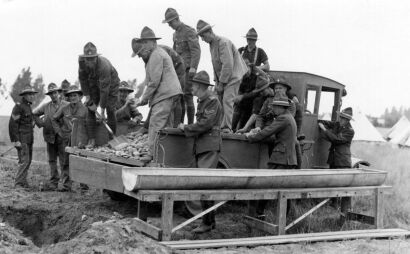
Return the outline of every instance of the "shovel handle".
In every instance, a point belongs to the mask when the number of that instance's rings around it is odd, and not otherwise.
[[[114,134],[112,130],[104,120],[102,120],[102,122],[108,131],[111,135],[115,135]],[[100,116],[99,112],[95,111],[96,116],[100,118],[101,118],[101,114]]]

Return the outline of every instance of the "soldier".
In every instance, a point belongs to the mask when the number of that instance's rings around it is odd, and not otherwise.
[[[329,168],[333,169],[344,168],[351,168],[351,153],[350,149],[351,143],[355,133],[349,121],[352,120],[352,108],[349,107],[339,112],[339,121],[336,122],[320,120],[318,124],[322,131],[324,139],[331,143],[329,150],[329,154],[327,163],[329,164]]]
[[[247,33],[245,37],[247,40],[247,46],[239,48],[238,50],[244,59],[247,59],[252,67],[255,66],[260,67],[260,70],[265,71],[269,71],[270,67],[267,55],[263,49],[256,46],[256,42],[258,39],[258,35],[255,29],[251,28]]]
[[[109,126],[114,133],[116,132],[116,125],[115,106],[118,99],[119,86],[120,80],[117,72],[108,59],[98,54],[96,46],[93,43],[89,42],[84,47],[84,54],[79,56],[79,78],[82,90],[85,96],[85,104],[89,109],[88,117],[87,121],[88,131],[90,137],[88,146],[91,147],[95,146],[96,119],[95,111],[99,105],[101,108],[101,116],[104,121],[107,113],[107,122]]]
[[[61,91],[60,96],[61,100],[64,100],[68,102],[68,98],[66,98],[65,94],[68,90],[71,84],[70,84],[66,79],[62,81],[61,86]]]
[[[181,84],[185,83],[185,68],[184,61],[180,55],[176,51],[169,47],[165,45],[157,45],[161,48],[171,57],[175,71]],[[183,112],[182,108],[184,104],[183,96],[179,96],[181,97],[180,102],[175,105],[174,116],[174,122],[173,127],[177,127],[179,123],[183,123]],[[137,37],[132,40],[132,48],[133,52],[131,56],[134,58],[143,46],[141,42],[137,42]],[[143,87],[138,87],[135,97],[138,98],[142,95]],[[149,113],[147,119],[145,122],[144,127],[148,131],[148,127],[150,112]],[[149,60],[143,58],[145,65]],[[139,57],[142,57],[142,54],[138,54]],[[181,87],[182,89],[182,84]]]
[[[75,146],[82,147],[86,144],[88,139],[87,134],[87,128],[86,123],[87,115],[89,111],[85,105],[81,101],[81,97],[83,96],[83,92],[76,86],[72,85],[66,93],[66,97],[68,97],[70,103],[59,108],[59,110],[53,115],[52,124],[55,131],[63,141],[64,147],[70,146],[74,147]],[[72,184],[69,175],[69,153],[64,153],[64,162],[61,169],[61,178],[63,186],[59,191],[71,191]],[[77,128],[73,131],[73,127]]]
[[[181,121],[183,124],[184,120],[185,111],[187,114],[188,124],[193,123],[195,110],[193,99],[192,90],[192,85],[191,81],[195,74],[200,60],[201,51],[198,36],[195,31],[195,29],[187,25],[180,21],[179,16],[176,10],[172,8],[168,8],[165,13],[165,20],[163,20],[163,23],[167,23],[175,31],[173,35],[173,48],[183,59],[185,66],[185,81],[181,83],[184,95],[183,94],[184,102],[182,106],[183,111]]]
[[[214,86],[210,82],[208,73],[204,71],[199,71],[193,79],[193,94],[198,97],[199,102],[196,115],[197,119],[196,123],[187,125],[181,124],[177,127],[184,132],[187,137],[195,137],[194,147],[194,151],[196,162],[198,168],[216,168],[218,162],[222,142],[220,132],[220,128],[222,117],[222,107],[217,97],[212,94],[208,89],[209,86]],[[202,233],[207,232],[215,228],[215,216],[214,211],[202,216],[202,223],[198,228],[194,229],[194,233]],[[201,201],[202,209],[207,209],[212,206],[213,202],[211,201]]]
[[[294,118],[288,110],[290,104],[287,97],[280,97],[271,102],[272,110],[275,118],[270,125],[267,126],[258,133],[249,133],[245,134],[251,143],[268,139],[272,139],[273,147],[267,167],[270,169],[294,169],[297,164],[295,145],[296,139],[296,123]],[[261,200],[257,202],[256,211],[258,218],[263,219],[264,217],[264,209],[266,205],[266,200]]]
[[[140,113],[136,107],[136,102],[132,99],[128,98],[129,94],[133,92],[134,91],[125,80],[120,83],[119,90],[119,98],[116,105],[116,118],[118,122],[128,122],[131,120],[137,124],[141,122],[142,118],[142,114]]]
[[[157,131],[169,127],[173,127],[173,112],[175,107],[180,101],[180,96],[182,93],[181,87],[173,65],[171,57],[161,48],[157,46],[157,40],[159,39],[150,28],[144,27],[141,33],[141,38],[136,41],[141,42],[144,46],[136,53],[141,55],[143,59],[148,59],[146,66],[146,77],[143,83],[145,84],[146,88],[144,93],[139,103],[139,106],[149,104],[151,112],[148,131],[148,141],[149,143],[151,156],[153,155],[154,147],[154,141]]]
[[[48,86],[48,90],[46,94],[50,97],[51,101],[43,105],[39,109],[34,110],[33,114],[38,117],[44,115],[43,121],[37,121],[38,127],[43,128],[43,133],[44,141],[46,142],[48,159],[50,168],[50,179],[47,188],[51,190],[56,190],[58,186],[59,178],[60,180],[59,174],[57,168],[57,157],[61,168],[64,164],[65,146],[62,138],[57,134],[52,125],[52,118],[57,111],[61,107],[69,104],[70,103],[60,98],[62,89],[57,87],[57,85],[51,82]]]
[[[20,92],[19,96],[23,96],[21,102],[17,102],[13,109],[9,122],[9,133],[10,139],[14,146],[16,147],[18,155],[18,169],[15,180],[15,187],[28,188],[27,177],[28,170],[30,166],[32,158],[32,152],[34,137],[33,138],[34,117],[32,113],[31,104],[33,103],[35,96],[33,95],[37,93],[29,84]]]
[[[214,72],[214,78],[216,82],[216,91],[223,106],[223,118],[221,126],[223,132],[228,133],[232,133],[232,122],[234,98],[238,95],[239,86],[243,77],[248,70],[247,66],[236,48],[231,41],[214,33],[211,26],[202,20],[199,20],[197,24],[197,33],[203,41],[207,42],[210,46],[211,55]]]

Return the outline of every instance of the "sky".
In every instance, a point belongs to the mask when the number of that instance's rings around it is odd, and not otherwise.
[[[243,37],[250,28],[254,27],[260,36],[257,45],[266,51],[272,70],[308,72],[333,79],[345,85],[348,95],[344,99],[343,105],[360,109],[364,113],[376,116],[381,115],[387,107],[410,107],[410,88],[408,84],[410,80],[410,1],[346,0],[254,0],[250,1],[236,0],[210,0],[204,1],[170,0],[165,1],[103,0],[0,0],[0,77],[3,83],[11,85],[23,68],[30,67],[34,76],[41,74],[46,84],[53,82],[60,84],[64,79],[74,82],[77,78],[78,58],[87,42],[91,41],[97,46],[98,52],[109,59],[117,70],[121,80],[136,79],[141,82],[145,76],[143,61],[138,58],[131,58],[131,39],[139,36],[144,25],[152,28],[157,36],[162,38],[158,43],[172,46],[172,29],[166,24],[161,24],[167,7],[173,7],[178,11],[183,22],[195,28],[198,20],[202,19],[214,26],[214,33],[229,38],[238,48],[245,45],[246,41]],[[200,41],[202,52],[199,69],[212,73],[212,68],[208,44]]]

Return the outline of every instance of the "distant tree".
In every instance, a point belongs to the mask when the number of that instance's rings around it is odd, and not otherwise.
[[[18,76],[13,84],[10,92],[10,96],[11,96],[14,102],[20,102],[22,98],[18,95],[24,88],[27,85],[34,87],[35,90],[39,92],[35,98],[35,100],[33,103],[33,108],[35,108],[44,98],[45,97],[44,92],[44,85],[42,76],[40,75],[36,78],[33,84],[32,86],[32,80],[30,68],[29,66],[27,69],[23,68],[21,72]]]
[[[0,98],[7,98],[8,96],[7,89],[8,91],[6,84],[4,84],[3,85],[2,80],[0,77]]]

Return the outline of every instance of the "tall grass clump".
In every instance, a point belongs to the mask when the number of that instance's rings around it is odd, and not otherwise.
[[[398,227],[410,229],[410,149],[406,148],[400,148],[387,143],[354,142],[351,147],[352,153],[354,156],[365,160],[371,163],[370,168],[383,170],[388,172],[385,184],[392,186],[392,190],[391,195],[385,195],[385,214],[384,221],[385,227]],[[365,199],[361,197],[361,199],[356,200],[356,204],[367,203]]]

